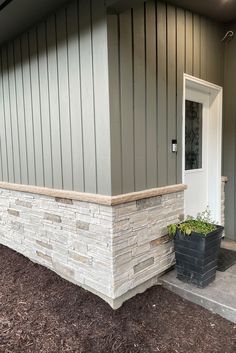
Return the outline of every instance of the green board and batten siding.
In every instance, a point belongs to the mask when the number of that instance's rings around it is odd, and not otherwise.
[[[220,41],[223,33],[223,27],[215,22],[185,10],[151,0],[142,5],[119,14],[108,16],[108,38],[109,60],[111,132],[112,180],[112,194],[117,194],[141,190],[154,187],[174,184],[181,182],[182,168],[182,153],[181,149],[182,127],[183,72],[223,86],[223,45]],[[171,140],[178,138],[178,155],[171,152]]]
[[[107,37],[107,26],[106,13],[103,0],[81,0],[70,3],[42,22],[1,48],[0,55],[0,135],[1,139],[0,172],[0,180],[18,183],[103,194],[111,194],[110,137]]]
[[[225,214],[226,232],[226,236],[236,241],[236,219],[235,215],[236,199],[236,180],[235,176],[236,170],[236,102],[235,92],[236,71],[236,37],[228,43],[225,44],[225,54],[224,77],[224,89],[223,134],[223,172],[228,178],[225,190],[226,195],[225,200],[225,204],[226,210]],[[231,30],[236,34],[236,22],[227,27],[224,31]]]
[[[0,180],[63,189],[113,195],[173,184],[181,182],[181,160],[183,71],[218,84],[222,85],[222,77],[223,49],[220,41],[224,28],[212,21],[175,7],[151,0],[118,15],[107,15],[104,6],[104,0],[79,0],[71,3],[11,42],[2,47],[0,53],[0,152]],[[178,155],[171,153],[171,140],[177,138],[179,150]]]

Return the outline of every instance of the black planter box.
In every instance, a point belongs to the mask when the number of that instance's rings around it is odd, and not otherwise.
[[[194,284],[201,288],[205,287],[215,279],[216,274],[218,254],[219,252],[223,229],[225,229],[221,226],[217,226],[216,230],[210,233],[205,236],[194,232],[189,236],[182,233],[178,230],[174,238],[176,262],[177,278],[185,282]]]

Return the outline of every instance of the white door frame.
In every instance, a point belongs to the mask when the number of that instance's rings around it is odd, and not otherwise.
[[[223,88],[219,86],[184,73],[183,96],[183,104],[182,147],[182,180],[185,184],[185,106],[186,88],[191,88],[209,94],[210,102],[210,107],[209,112],[210,116],[214,116],[214,125],[217,129],[215,136],[216,142],[214,138],[214,151],[216,150],[215,154],[217,158],[213,160],[209,160],[208,165],[209,170],[214,171],[215,181],[213,188],[212,183],[208,179],[209,191],[209,204],[214,220],[220,224],[221,222],[221,174],[222,152],[222,104]],[[211,143],[209,142],[208,148],[211,149]]]

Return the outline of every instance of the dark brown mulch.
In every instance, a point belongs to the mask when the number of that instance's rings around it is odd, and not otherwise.
[[[156,352],[167,353],[236,353],[236,326],[220,317],[198,306],[188,302],[160,287],[155,287],[125,303],[121,309],[114,311],[105,303],[97,297],[76,286],[65,281],[50,271],[29,261],[22,256],[0,245],[0,353],[63,353],[67,352],[86,353],[152,353]]]

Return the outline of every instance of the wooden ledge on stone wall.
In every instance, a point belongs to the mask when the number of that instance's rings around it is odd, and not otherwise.
[[[169,194],[184,191],[188,187],[184,184],[179,184],[149,189],[141,191],[134,192],[113,196],[108,196],[104,195],[73,191],[62,190],[44,187],[11,183],[5,182],[0,182],[0,189],[12,190],[17,192],[21,192],[42,195],[59,199],[63,199],[74,200],[84,202],[88,202],[97,204],[110,206],[122,204],[131,202],[147,198]]]
[[[154,188],[141,191],[124,194],[115,196],[114,195],[111,199],[111,205],[117,205],[130,202],[152,197],[164,195],[183,191],[188,187],[184,184],[176,184],[176,185]]]

